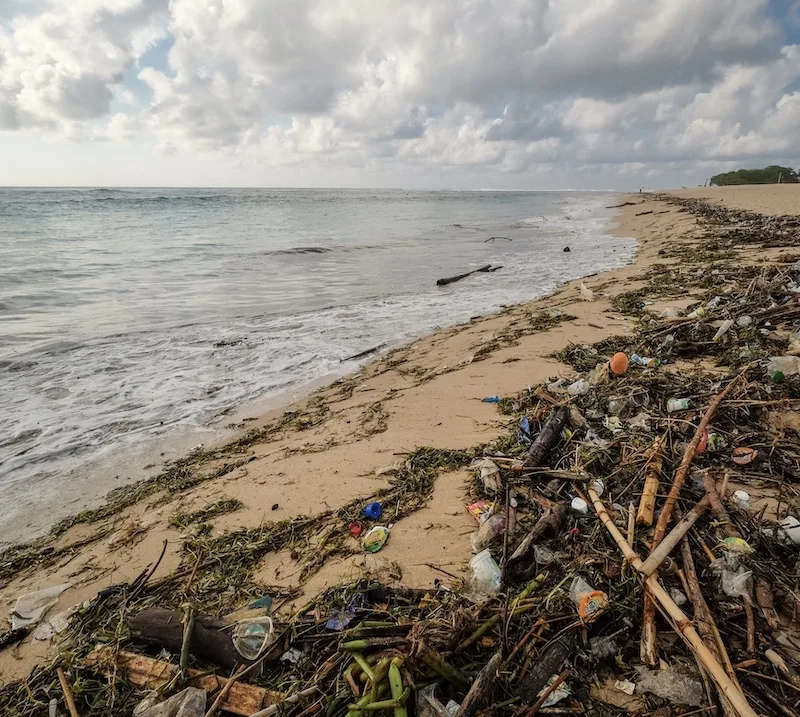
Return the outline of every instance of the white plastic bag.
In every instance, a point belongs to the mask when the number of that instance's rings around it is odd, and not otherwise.
[[[502,514],[493,514],[481,523],[479,530],[472,534],[470,539],[473,553],[477,554],[484,550],[495,537],[506,531],[506,517]]]
[[[12,629],[14,630],[40,622],[49,609],[58,603],[59,596],[71,585],[66,583],[20,596],[16,602],[12,614]]]
[[[480,470],[480,476],[484,489],[492,493],[501,491],[503,487],[498,466],[491,460],[487,458],[474,460],[469,466],[470,470]]]

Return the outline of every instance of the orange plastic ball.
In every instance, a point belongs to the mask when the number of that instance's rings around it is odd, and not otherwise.
[[[609,363],[609,367],[612,373],[616,376],[620,376],[626,373],[629,365],[628,357],[623,352],[617,352],[611,359]]]

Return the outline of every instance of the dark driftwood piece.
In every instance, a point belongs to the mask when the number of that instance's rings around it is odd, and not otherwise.
[[[576,642],[575,632],[568,632],[560,637],[545,650],[530,672],[519,682],[518,689],[519,694],[524,702],[531,703],[536,701],[539,693],[551,677],[561,671],[561,667],[571,653]]]
[[[562,406],[556,411],[554,416],[547,422],[531,445],[524,463],[524,467],[529,468],[537,467],[541,465],[549,452],[557,442],[563,428],[569,416],[569,411],[568,407]]]
[[[453,276],[440,279],[436,282],[438,286],[442,286],[457,282],[472,275],[473,274],[481,272],[489,272],[493,271],[491,263],[483,266],[471,271]]]
[[[535,575],[537,567],[532,555],[532,548],[541,537],[556,537],[560,532],[569,512],[569,506],[565,503],[557,503],[545,511],[508,560],[504,572],[505,582],[518,582],[531,580]]]
[[[242,657],[234,647],[231,637],[231,628],[220,620],[209,616],[199,615],[195,617],[189,649],[190,653],[201,659],[229,670],[241,665],[249,666],[252,662]],[[158,608],[148,608],[132,618],[129,623],[132,637],[136,640],[150,644],[155,644],[175,653],[180,652],[183,639],[183,627],[180,614],[174,611]]]
[[[503,661],[502,652],[498,650],[480,671],[474,681],[456,713],[455,717],[470,717],[482,706],[488,703],[492,697],[493,688],[497,681],[497,673]]]

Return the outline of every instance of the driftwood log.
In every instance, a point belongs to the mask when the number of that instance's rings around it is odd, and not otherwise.
[[[532,551],[535,544],[541,537],[556,537],[560,532],[569,512],[569,507],[567,503],[558,503],[547,509],[516,549],[509,559],[504,569],[504,582],[509,583],[528,581],[534,577],[537,568]]]
[[[519,682],[518,692],[523,701],[527,703],[535,703],[539,693],[552,676],[561,671],[561,667],[572,652],[577,642],[575,631],[570,631],[560,637],[547,647],[536,663],[532,670]]]
[[[490,702],[497,680],[497,673],[503,661],[502,651],[497,651],[477,675],[454,717],[470,717],[477,712],[479,708]]]
[[[195,619],[189,647],[189,652],[200,659],[230,670],[242,665],[248,666],[253,663],[241,656],[233,645],[230,628],[221,620],[209,616],[197,615]],[[148,608],[132,618],[129,623],[133,639],[144,643],[158,645],[174,653],[180,652],[183,640],[183,626],[180,613],[160,608]]]
[[[93,668],[109,677],[115,677],[121,672],[131,684],[149,689],[159,689],[177,677],[180,669],[175,664],[125,651],[116,651],[108,647],[102,647],[95,650],[84,659],[84,665]],[[229,689],[221,704],[222,709],[233,714],[248,717],[264,707],[278,704],[284,700],[284,694],[246,683],[236,682]],[[199,670],[190,668],[187,673],[188,677],[187,685],[203,689],[211,696],[218,695],[229,681],[226,677],[218,676]]]
[[[555,414],[544,426],[530,447],[527,454],[524,464],[524,468],[532,468],[540,466],[561,435],[562,430],[569,417],[570,412],[568,407],[563,406],[556,410]]]
[[[449,277],[442,278],[436,281],[438,286],[444,286],[459,281],[476,273],[484,273],[496,271],[502,267],[494,267],[490,264],[486,264],[474,270]]]

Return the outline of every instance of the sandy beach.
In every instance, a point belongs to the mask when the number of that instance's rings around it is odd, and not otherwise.
[[[393,472],[414,450],[424,447],[451,452],[466,451],[502,437],[509,419],[484,397],[506,397],[553,377],[569,377],[575,372],[553,356],[572,344],[589,344],[631,332],[635,319],[615,308],[614,297],[647,286],[643,276],[655,263],[681,263],[675,247],[689,250],[702,231],[693,215],[653,197],[639,194],[622,196],[614,233],[636,238],[640,244],[633,264],[582,280],[595,296],[590,302],[581,297],[580,281],[567,283],[550,296],[426,336],[317,391],[290,407],[241,421],[242,437],[225,445],[191,455],[151,481],[110,495],[108,505],[64,522],[51,537],[0,554],[0,601],[8,613],[18,595],[65,582],[71,586],[61,595],[58,610],[92,599],[103,588],[133,580],[156,561],[166,542],[165,552],[151,580],[158,581],[178,572],[201,585],[207,556],[194,550],[198,524],[213,538],[240,532],[246,542],[271,523],[336,511],[356,500],[367,504],[373,496],[390,488]],[[355,538],[340,539],[342,526],[333,520],[310,540],[265,553],[247,571],[248,577],[272,594],[284,595],[278,611],[288,614],[326,587],[368,570],[393,575],[406,587],[427,588],[461,574],[471,556],[469,537],[476,524],[464,508],[471,473],[462,467],[457,470],[441,469],[436,476],[431,497],[394,524],[387,546],[374,556],[365,556]],[[669,193],[769,215],[800,214],[800,185],[679,190]],[[0,686],[26,676],[36,664],[47,661],[54,645],[29,638],[0,652]],[[781,249],[736,248],[738,260],[753,264],[771,261]],[[682,309],[696,299],[691,292],[680,298],[649,297],[651,311],[667,305]]]

